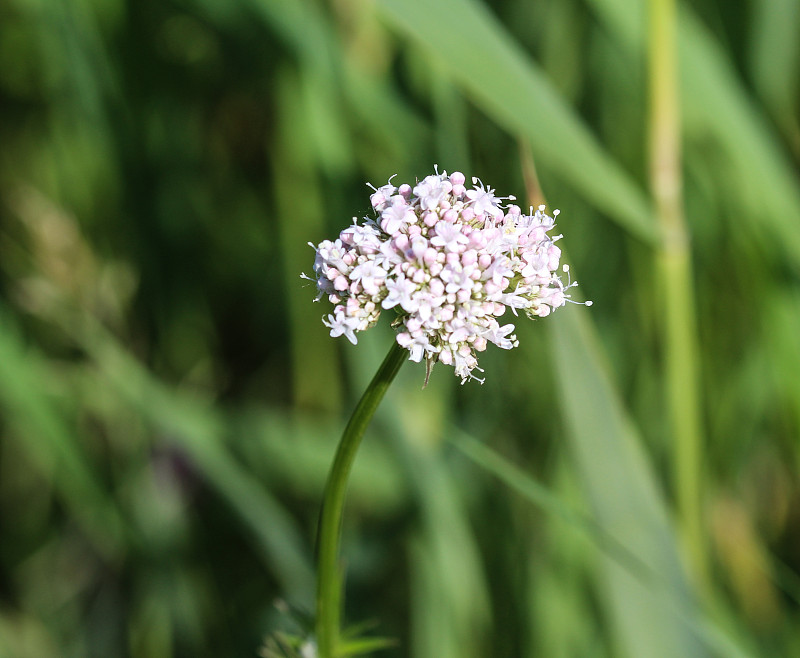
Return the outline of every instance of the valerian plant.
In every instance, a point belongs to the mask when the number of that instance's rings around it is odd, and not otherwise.
[[[395,343],[357,406],[343,434],[326,484],[317,537],[317,587],[314,637],[304,647],[324,658],[336,658],[354,654],[354,645],[340,631],[342,580],[338,557],[341,524],[347,480],[363,433],[382,397],[404,361],[427,362],[425,384],[435,362],[451,365],[463,384],[472,378],[481,382],[477,357],[491,342],[504,350],[518,346],[514,324],[499,322],[509,309],[513,316],[544,317],[570,300],[569,289],[578,283],[562,281],[558,271],[569,274],[568,266],[559,267],[561,252],[556,243],[562,236],[551,236],[558,210],[548,216],[543,205],[525,215],[512,196],[501,197],[475,177],[469,190],[463,173],[437,172],[414,185],[389,183],[373,190],[371,200],[374,216],[356,220],[333,240],[310,245],[315,249],[314,277],[303,275],[317,284],[317,301],[326,297],[335,307],[323,320],[332,337],[343,336],[356,345],[358,333],[375,325],[383,310],[392,312]],[[375,637],[364,646],[386,646],[386,641]]]

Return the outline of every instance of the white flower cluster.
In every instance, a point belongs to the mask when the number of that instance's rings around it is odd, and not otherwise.
[[[472,371],[479,370],[476,353],[485,350],[489,342],[508,350],[518,345],[513,324],[500,325],[498,320],[509,307],[515,316],[520,309],[530,317],[545,317],[554,309],[564,305],[573,282],[563,285],[557,273],[561,251],[554,243],[560,238],[546,235],[554,226],[554,218],[545,214],[543,206],[525,216],[517,205],[502,206],[501,202],[515,197],[498,197],[474,177],[472,189],[466,189],[463,173],[438,173],[438,169],[415,186],[387,184],[375,190],[370,199],[377,217],[354,222],[334,241],[325,240],[316,247],[314,270],[319,300],[324,294],[335,305],[333,313],[322,319],[333,337],[344,335],[353,343],[357,343],[356,333],[374,326],[382,309],[394,309],[397,314],[392,326],[397,330],[396,342],[410,351],[410,360],[452,365],[463,383],[474,376]]]

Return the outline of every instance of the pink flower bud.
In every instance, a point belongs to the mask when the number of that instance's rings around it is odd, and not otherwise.
[[[437,255],[437,251],[433,248],[429,247],[425,252],[423,256],[423,262],[429,266],[436,262]]]
[[[455,186],[464,184],[466,179],[463,173],[458,171],[452,173],[449,177],[450,182]]]

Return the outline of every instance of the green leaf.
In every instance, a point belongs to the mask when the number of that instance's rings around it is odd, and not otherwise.
[[[620,402],[601,356],[602,352],[584,312],[570,309],[549,321],[554,342],[560,397],[568,438],[587,497],[601,526],[658,576],[658,585],[644,583],[616,561],[606,557],[602,562],[603,590],[608,599],[616,639],[625,655],[639,658],[671,656],[691,657],[708,655],[686,619],[695,620],[702,615],[692,594],[678,555],[678,540],[668,518],[661,493],[636,431]]]

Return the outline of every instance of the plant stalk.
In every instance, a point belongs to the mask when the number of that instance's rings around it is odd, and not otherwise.
[[[681,135],[678,81],[676,4],[674,0],[649,0],[649,45],[650,114],[649,118],[650,162],[650,184],[662,238],[657,258],[663,294],[665,378],[668,414],[673,446],[673,479],[681,534],[691,570],[702,591],[708,587],[706,544],[702,508],[701,480],[702,431],[700,417],[697,328],[689,233],[683,209],[681,155]]]
[[[386,391],[409,354],[406,349],[395,342],[358,403],[343,433],[329,474],[324,493],[318,528],[316,552],[318,566],[316,600],[316,639],[320,658],[336,658],[339,654],[339,640],[343,579],[338,560],[344,503],[349,475],[363,435]]]

